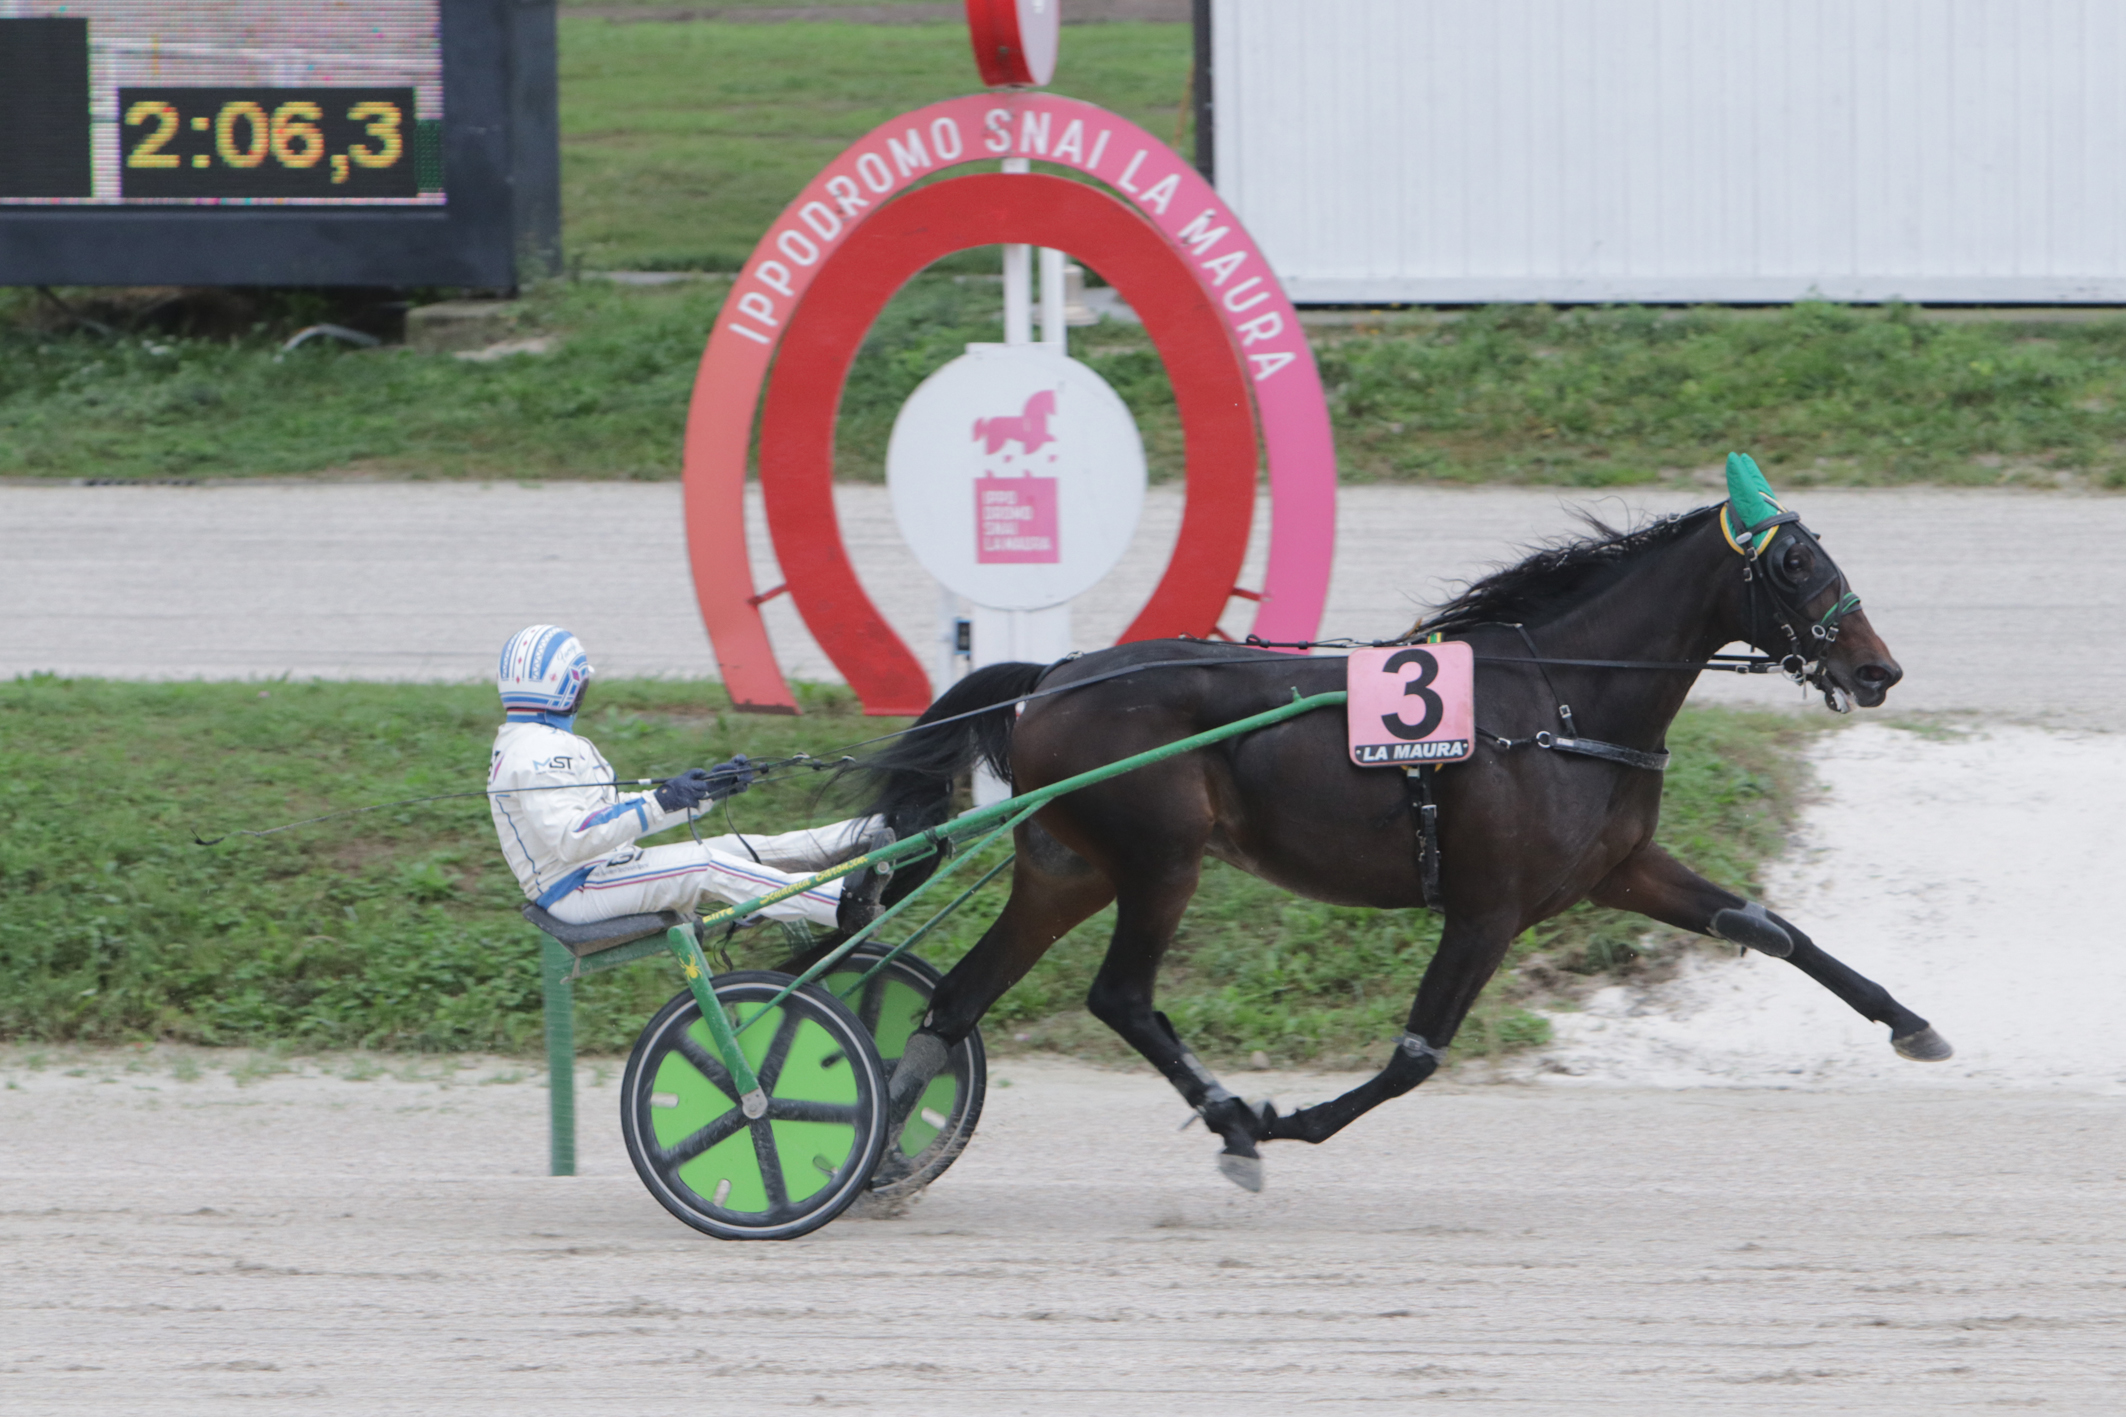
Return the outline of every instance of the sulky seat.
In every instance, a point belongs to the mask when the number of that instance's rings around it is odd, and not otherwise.
[[[634,914],[580,924],[561,921],[535,903],[526,903],[521,911],[525,919],[567,948],[574,957],[581,958],[692,923],[690,917],[674,911]]]

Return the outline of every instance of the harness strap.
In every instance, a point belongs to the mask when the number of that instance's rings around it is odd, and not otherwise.
[[[1649,752],[1584,738],[1555,736],[1539,732],[1533,739],[1536,747],[1609,761],[1636,768],[1658,772],[1665,771],[1670,759],[1668,751]]]
[[[1555,735],[1543,730],[1529,737],[1517,739],[1494,733],[1478,725],[1476,735],[1501,751],[1530,747],[1599,759],[1649,771],[1665,771],[1671,756],[1667,751],[1650,752],[1580,737]]]
[[[1529,746],[1607,761],[1644,770],[1665,771],[1670,759],[1669,752],[1640,750],[1579,736],[1571,707],[1557,693],[1544,666],[1546,662],[1523,624],[1512,624],[1529,651],[1529,662],[1534,663],[1551,698],[1564,731],[1560,735],[1541,730],[1527,739],[1514,740],[1477,727],[1478,736],[1490,739],[1500,750]]]
[[[1440,895],[1440,855],[1438,839],[1438,808],[1432,791],[1431,774],[1438,769],[1430,764],[1405,768],[1405,783],[1418,829],[1418,860],[1422,900],[1426,907],[1437,913],[1444,913]]]

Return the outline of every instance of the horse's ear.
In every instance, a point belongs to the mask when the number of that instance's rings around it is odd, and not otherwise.
[[[1726,471],[1729,500],[1737,525],[1735,529],[1738,534],[1742,528],[1755,525],[1782,511],[1765,477],[1752,458],[1745,454],[1730,453],[1727,460]]]

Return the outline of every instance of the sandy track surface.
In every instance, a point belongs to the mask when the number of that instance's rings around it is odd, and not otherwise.
[[[1272,1147],[1268,1192],[1247,1197],[1215,1176],[1211,1143],[1157,1078],[1034,1059],[1002,1061],[975,1145],[923,1202],[897,1221],[844,1220],[790,1245],[721,1245],[680,1227],[648,1198],[618,1146],[616,1063],[583,1069],[582,1177],[543,1177],[545,1088],[509,1063],[475,1059],[377,1076],[376,1058],[325,1058],[277,1075],[226,1054],[0,1054],[0,1409],[15,1414],[745,1412],[824,1406],[879,1413],[1246,1413],[1483,1410],[1534,1414],[1911,1413],[2006,1407],[2111,1414],[2126,1388],[2126,1139],[2116,1098],[2126,1071],[2109,1019],[2125,981],[2103,898],[2125,763],[2117,737],[2008,728],[1956,738],[1862,727],[1821,742],[1822,791],[1771,894],[1832,948],[1930,1013],[1964,1052],[1931,1069],[1894,1060],[1881,1036],[1782,964],[1705,958],[1658,988],[1613,991],[1558,1021],[1559,1043],[1514,1067],[1525,1081],[1476,1086],[1467,1068],[1375,1113],[1323,1148]],[[1249,1074],[1235,1080],[1286,1105],[1324,1099],[1351,1078]]]
[[[2126,736],[2000,725],[1926,734],[1861,723],[1816,739],[1809,751],[1820,791],[1799,822],[1794,847],[1767,872],[1766,901],[1822,945],[1928,1019],[1959,1048],[1948,1063],[1918,1069],[1877,1045],[1881,1031],[1790,966],[1754,953],[1737,960],[1724,948],[1687,956],[1681,974],[1650,988],[1615,986],[1594,996],[1580,1012],[1552,1016],[1557,1043],[1531,1065],[1607,1085],[1762,1086],[1769,1078],[1800,1086],[1895,1088],[1955,1085],[2057,1088],[2126,1095],[2126,1041],[2117,1020],[2126,991],[2126,945],[2117,922],[2117,869],[2126,849],[2119,804],[2126,799]]]
[[[154,1061],[104,1053],[8,1074],[0,1099],[0,1403],[10,1414],[748,1412],[827,1406],[865,1412],[1087,1413],[1483,1410],[1532,1413],[1926,1413],[2003,1405],[2082,1414],[2114,1411],[2126,1377],[2126,1282],[2118,1268],[2126,1147],[2112,1102],[2078,1095],[1912,1092],[1899,1095],[1430,1086],[1318,1149],[1273,1147],[1269,1191],[1251,1198],[1216,1177],[1201,1130],[1175,1132],[1182,1108],[1156,1078],[1047,1062],[1007,1061],[976,1145],[905,1219],[843,1222],[789,1245],[717,1244],[670,1221],[628,1172],[612,1116],[617,1084],[585,1073],[584,1177],[541,1178],[543,1090],[536,1081],[478,1083],[494,1064],[435,1081],[341,1081],[316,1068],[242,1085],[221,1074],[182,1083]],[[1343,1079],[1255,1076],[1287,1099],[1319,1098]]]

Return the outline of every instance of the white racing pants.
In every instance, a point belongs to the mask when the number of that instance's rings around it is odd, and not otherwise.
[[[761,896],[849,858],[878,819],[869,817],[776,835],[728,835],[642,849],[630,858],[602,863],[578,889],[550,904],[548,911],[565,922],[583,924],[630,914],[693,909],[706,895],[732,904]],[[760,913],[775,921],[790,920],[834,927],[843,884],[837,879],[764,908]]]

